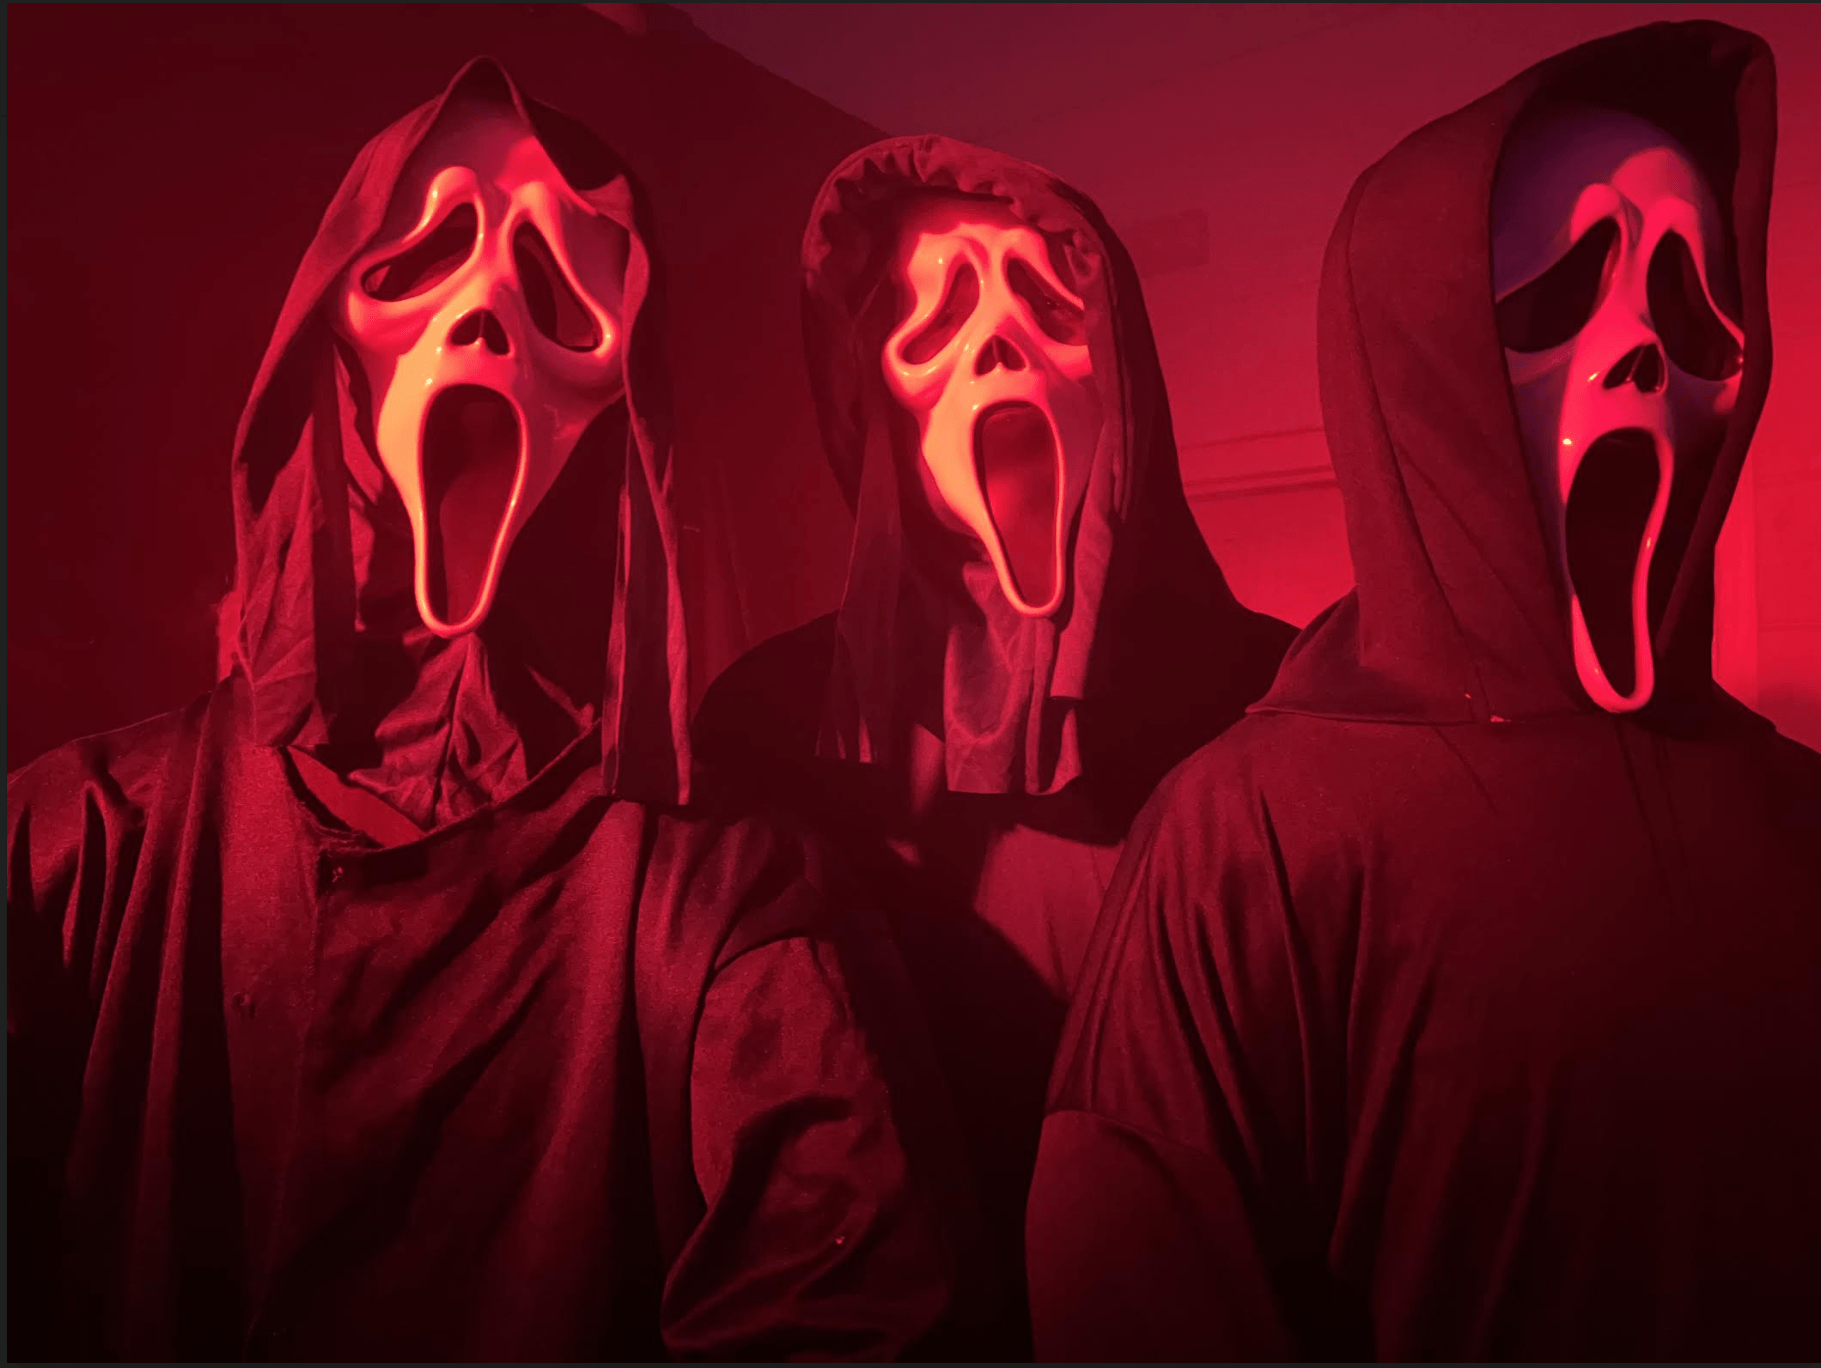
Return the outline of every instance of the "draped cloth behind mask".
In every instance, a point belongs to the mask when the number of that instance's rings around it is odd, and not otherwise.
[[[305,749],[427,827],[461,817],[516,788],[599,718],[607,783],[614,795],[670,803],[687,799],[687,655],[670,490],[670,450],[653,274],[633,184],[611,153],[577,123],[522,96],[498,67],[483,58],[466,66],[444,94],[400,119],[363,148],[328,209],[292,284],[237,431],[232,463],[237,552],[235,658],[251,684],[257,741]],[[624,282],[625,398],[597,418],[511,551],[494,609],[479,631],[449,642],[432,636],[416,618],[410,594],[410,538],[402,507],[372,452],[372,404],[329,324],[329,298],[349,263],[375,239],[407,163],[457,92],[481,95],[509,108],[534,131],[578,193],[631,239]]]

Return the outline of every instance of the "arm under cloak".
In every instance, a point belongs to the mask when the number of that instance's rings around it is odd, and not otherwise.
[[[80,1328],[64,1321],[70,1291],[61,1285],[64,1256],[61,1223],[64,1172],[79,1105],[92,1022],[83,970],[95,960],[97,931],[124,898],[142,839],[140,814],[102,758],[84,753],[95,742],[67,745],[8,778],[7,953],[7,1017],[8,1355],[15,1361],[67,1357]]]
[[[1238,776],[1197,760],[1167,781],[1133,830],[1085,967],[1058,1057],[1028,1212],[1027,1246],[1036,1353],[1040,1360],[1250,1360],[1357,1355],[1326,1275],[1325,1160],[1316,1142],[1334,1063],[1320,971],[1298,922],[1298,879],[1285,860],[1264,795]]]
[[[789,867],[792,890],[782,891],[776,867],[752,880],[749,908],[719,958],[697,1020],[689,1069],[689,1147],[705,1209],[668,1273],[662,1328],[667,1349],[680,1360],[897,1359],[928,1354],[937,1337],[958,1333],[971,1212],[957,1138],[926,1036],[882,922],[825,886],[847,887],[823,866],[803,875],[796,841],[779,841],[777,865]]]

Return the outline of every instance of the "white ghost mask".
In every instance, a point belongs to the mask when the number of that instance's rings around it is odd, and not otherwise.
[[[585,429],[623,393],[621,300],[629,237],[620,226],[598,214],[566,181],[534,134],[510,108],[474,100],[451,102],[400,178],[381,239],[354,260],[338,288],[336,326],[360,358],[371,396],[376,453],[405,505],[413,536],[415,600],[429,630],[450,638],[476,629],[489,614],[512,543],[554,483]]]
[[[1567,105],[1518,128],[1504,151],[1492,204],[1492,270],[1497,319],[1527,462],[1555,564],[1568,593],[1573,657],[1582,687],[1599,707],[1621,714],[1649,703],[1656,678],[1650,586],[1670,498],[1678,480],[1705,479],[1736,401],[1743,355],[1742,331],[1716,303],[1728,268],[1716,199],[1689,154],[1665,131],[1632,115],[1585,105]]]
[[[999,203],[933,196],[915,201],[902,220],[894,270],[911,302],[882,349],[882,370],[889,392],[919,422],[923,484],[944,521],[957,522],[984,546],[1006,600],[1022,615],[1045,616],[1058,610],[1067,591],[1066,549],[1099,434],[1101,418],[1088,347],[1084,303],[1056,273],[1045,238]]]

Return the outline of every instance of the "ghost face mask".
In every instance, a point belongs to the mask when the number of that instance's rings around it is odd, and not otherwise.
[[[1066,593],[1066,549],[1102,423],[1089,354],[1084,304],[1055,271],[1045,239],[1000,204],[932,196],[914,204],[902,218],[894,269],[907,307],[883,346],[881,361],[888,392],[919,422],[922,484],[940,516],[979,539],[990,559],[1005,598],[1020,613],[1037,617],[1056,612]]]
[[[1730,277],[1715,198],[1688,153],[1662,130],[1633,116],[1589,106],[1568,106],[1517,130],[1501,164],[1492,207],[1492,263],[1497,319],[1525,452],[1555,562],[1568,592],[1573,653],[1579,679],[1592,701],[1610,712],[1630,712],[1648,704],[1655,686],[1651,589],[1655,557],[1680,555],[1682,548],[1663,543],[1665,515],[1678,482],[1706,480],[1738,395],[1743,333],[1716,302]]]
[[[405,169],[379,242],[355,259],[339,286],[337,328],[359,357],[371,396],[376,453],[403,501],[413,537],[415,600],[424,624],[450,638],[477,629],[489,611],[512,543],[552,485],[588,425],[623,394],[621,294],[629,241],[623,229],[599,215],[569,186],[531,130],[511,109],[475,100],[452,102]]]

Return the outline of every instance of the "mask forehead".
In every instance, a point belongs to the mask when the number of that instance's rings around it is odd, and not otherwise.
[[[402,236],[424,216],[442,173],[458,168],[472,172],[477,181],[490,185],[521,142],[532,137],[514,111],[485,102],[457,97],[445,106],[432,128],[407,161],[391,196],[383,232],[387,236]]]
[[[615,305],[626,265],[628,235],[624,229],[604,218],[573,189],[540,140],[513,109],[489,101],[459,97],[451,101],[407,163],[388,209],[384,233],[400,237],[424,218],[434,214],[446,171],[471,172],[475,182],[497,205],[537,198],[543,227],[587,242],[572,264],[583,285],[605,304]]]
[[[1692,207],[1708,247],[1719,241],[1716,198],[1689,152],[1667,131],[1635,115],[1591,105],[1566,103],[1519,124],[1501,156],[1492,203],[1492,258],[1495,294],[1501,295],[1541,273],[1562,256],[1594,220],[1623,210],[1640,220],[1657,206],[1672,201]]]
[[[940,287],[953,256],[961,253],[984,269],[1012,254],[1039,268],[1052,283],[1067,286],[1058,274],[1046,239],[999,201],[930,196],[912,201],[899,220],[896,259],[898,268],[915,289]]]

